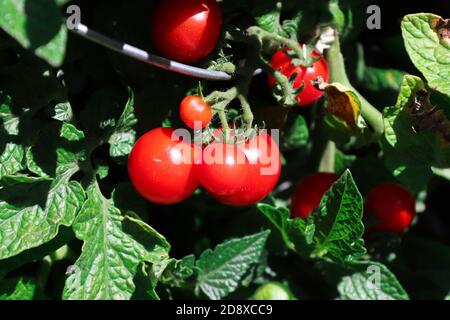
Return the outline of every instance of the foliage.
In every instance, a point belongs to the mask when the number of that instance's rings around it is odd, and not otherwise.
[[[98,2],[83,0],[1,0],[0,11],[0,299],[246,299],[258,296],[271,297],[270,284],[287,290],[289,298],[363,299],[368,300],[431,298],[444,299],[450,291],[449,231],[448,206],[445,198],[450,188],[450,25],[441,15],[446,4],[435,7],[422,3],[424,13],[413,13],[400,17],[383,5],[383,27],[394,33],[397,51],[384,34],[378,41],[365,27],[367,1],[342,0],[316,1],[219,1],[224,15],[223,35],[215,51],[197,66],[227,72],[235,76],[231,82],[204,81],[142,64],[70,33],[62,21],[68,3],[81,6],[83,23],[121,40],[154,52],[149,36],[148,21],[155,1],[138,1],[132,6],[119,1]],[[197,91],[213,106],[213,127],[228,127],[228,122],[246,128],[281,129],[282,177],[270,196],[250,208],[234,208],[220,205],[200,189],[186,202],[171,206],[160,206],[143,201],[130,186],[125,161],[139,135],[161,125],[179,126],[178,105],[184,96]],[[410,190],[423,207],[412,228],[398,237],[400,245],[390,236],[365,235],[364,196],[371,187],[384,182],[398,182]],[[315,48],[327,26],[339,32],[334,40],[325,44],[331,74],[329,83],[316,84],[327,96],[309,107],[297,109],[295,97],[304,87],[294,89],[292,79],[270,68],[270,56],[278,49],[287,46],[294,65],[309,65],[312,61],[302,51]],[[290,219],[290,192],[302,176],[317,171],[335,171],[341,176],[325,194],[308,219]],[[321,281],[299,283],[297,265],[310,268]],[[267,72],[278,81],[272,93],[266,82]],[[418,252],[425,254],[421,261],[414,254]],[[261,68],[263,75],[252,75]]]

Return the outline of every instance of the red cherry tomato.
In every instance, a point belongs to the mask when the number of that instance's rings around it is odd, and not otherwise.
[[[138,139],[131,152],[128,161],[128,171],[130,179],[134,187],[143,197],[152,202],[159,204],[172,204],[180,202],[184,200],[192,194],[199,185],[199,182],[195,174],[194,163],[196,152],[196,147],[183,141],[174,132],[174,128],[156,128],[146,133]]]
[[[194,129],[195,125],[199,126],[195,129],[201,129],[206,127],[210,122],[212,118],[212,112],[210,106],[201,98],[197,96],[186,96],[182,101],[180,105],[180,116],[184,123],[190,128]]]
[[[249,173],[245,182],[239,191],[231,195],[226,196],[212,195],[220,202],[229,205],[241,207],[256,204],[268,195],[272,191],[279,179],[281,170],[281,159],[278,145],[266,131],[262,131],[259,135],[249,140],[241,147],[249,161]]]
[[[156,46],[167,58],[186,63],[190,63],[198,61],[206,57],[215,47],[221,31],[222,16],[220,7],[215,0],[161,0],[155,10],[152,20],[151,31],[152,37]]]
[[[294,191],[292,196],[291,213],[291,218],[307,218],[312,210],[318,206],[323,196],[339,177],[337,174],[331,173],[315,173],[305,177],[298,185]]]
[[[238,191],[246,180],[248,175],[249,167],[248,160],[246,157],[244,152],[238,146],[230,144],[213,142],[204,148],[201,161],[196,166],[196,170],[198,178],[202,186],[209,192],[216,195],[229,195]]]
[[[408,191],[401,186],[396,184],[384,184],[376,187],[369,191],[365,200],[365,215],[369,217],[370,221],[375,221],[375,226],[369,226],[368,230],[394,232],[400,233],[410,226],[415,214],[415,200],[409,191]]]
[[[329,71],[327,63],[324,57],[320,56],[317,52],[313,52],[311,56],[319,58],[319,60],[315,61],[312,66],[307,68],[303,66],[294,66],[290,63],[292,59],[281,50],[278,50],[271,59],[271,64],[274,69],[279,71],[289,78],[295,73],[297,74],[294,81],[294,89],[301,87],[304,81],[304,86],[301,92],[296,97],[299,101],[298,106],[306,106],[318,100],[325,92],[316,89],[310,82],[320,76],[321,76],[325,82],[329,82]],[[268,76],[268,81],[271,88],[275,87],[276,81],[272,76]]]

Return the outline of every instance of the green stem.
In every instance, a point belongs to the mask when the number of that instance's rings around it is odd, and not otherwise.
[[[49,276],[53,260],[49,254],[48,256],[44,257],[41,261],[38,268],[37,281],[38,285],[44,290]]]
[[[250,67],[244,67],[241,71],[241,75],[237,82],[236,86],[237,90],[237,97],[240,102],[243,114],[243,119],[248,129],[252,128],[253,124],[254,116],[249,103],[247,99],[250,83],[252,79],[254,71],[257,67],[253,67],[253,62]],[[252,62],[254,61],[252,58]]]
[[[311,139],[312,143],[311,147],[310,154],[307,164],[307,170],[315,172],[335,172],[335,158],[336,148],[335,143],[329,140],[326,135],[325,130],[326,125],[324,121],[325,111],[323,105],[317,109],[317,112],[314,117],[314,121],[311,128]]]
[[[261,28],[256,26],[252,26],[247,29],[246,32],[248,36],[255,36],[263,42],[275,42],[280,45],[284,45],[294,51],[299,60],[306,60],[305,54],[301,46],[298,41],[283,37],[275,33],[270,32],[266,31]]]
[[[264,59],[260,58],[259,63],[260,66],[264,72],[268,74],[273,76],[276,81],[276,82],[280,84],[282,90],[283,96],[288,96],[290,93],[292,89],[288,79],[285,75],[271,67],[268,62],[264,61]]]
[[[229,127],[225,111],[223,110],[217,112],[223,129],[225,138],[225,142],[228,142],[230,135],[230,127]]]
[[[361,104],[361,114],[364,119],[374,131],[374,136],[378,137],[382,135],[384,131],[384,126],[382,114],[359,93],[352,85],[349,80],[345,70],[344,59],[341,52],[338,34],[336,32],[336,39],[328,51],[327,56],[330,72],[330,82],[338,82],[344,85],[358,96]]]
[[[330,140],[326,142],[324,151],[320,160],[318,168],[318,172],[335,172],[335,162],[336,146],[334,142]]]

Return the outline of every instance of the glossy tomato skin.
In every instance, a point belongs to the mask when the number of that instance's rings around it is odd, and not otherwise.
[[[308,217],[312,210],[318,206],[323,196],[339,177],[337,174],[331,173],[315,173],[305,177],[297,186],[294,191],[292,196],[291,211],[291,218],[308,218]]]
[[[152,19],[151,32],[154,43],[161,53],[167,58],[186,63],[191,63],[196,62],[206,57],[215,47],[221,31],[222,18],[221,9],[215,0],[161,0],[155,10]]]
[[[415,216],[415,200],[411,193],[401,186],[397,184],[388,183],[380,185],[370,190],[365,199],[365,215],[369,217],[369,221],[373,221],[375,225],[368,228],[369,231],[382,231],[400,233],[409,227]]]
[[[281,161],[280,152],[277,144],[273,139],[266,131],[262,131],[261,133],[248,141],[241,147],[246,156],[249,161],[249,173],[245,182],[239,191],[233,194],[225,196],[213,195],[219,202],[233,206],[242,207],[254,205],[263,199],[273,190],[279,179],[281,171]]]
[[[135,144],[130,154],[128,161],[128,171],[130,179],[134,187],[138,192],[143,197],[149,201],[159,204],[174,204],[182,201],[189,197],[195,190],[199,186],[199,182],[195,174],[194,163],[194,158],[198,151],[196,146],[187,143],[177,138],[173,128],[157,128],[148,132],[139,138]]]
[[[195,96],[186,96],[182,101],[180,105],[180,116],[183,121],[189,128],[196,129],[201,129],[206,127],[211,121],[212,117],[212,113],[211,108],[201,97]],[[198,127],[195,128],[196,123]]]
[[[298,73],[294,81],[294,88],[299,88],[304,83],[304,87],[300,93],[296,97],[300,101],[297,106],[306,106],[318,100],[325,92],[316,89],[310,82],[320,76],[321,76],[325,82],[329,82],[329,71],[327,62],[324,57],[316,52],[312,52],[312,56],[320,59],[313,63],[311,67],[297,66],[293,66],[291,63],[291,58],[284,53],[283,50],[278,50],[271,59],[271,64],[274,69],[279,71],[289,78],[295,73]],[[276,80],[269,74],[268,79],[269,86],[272,88],[276,85]]]
[[[197,160],[196,169],[197,176],[201,184],[209,193],[222,196],[232,194],[238,191],[246,180],[248,175],[249,169],[248,160],[243,152],[238,146],[230,144],[217,142],[213,142],[204,148],[201,159]]]

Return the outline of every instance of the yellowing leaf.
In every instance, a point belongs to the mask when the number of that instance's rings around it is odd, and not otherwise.
[[[331,83],[326,86],[325,91],[327,95],[329,104],[328,105],[326,111],[331,114],[343,121],[345,125],[353,130],[358,130],[358,122],[361,108],[359,99],[355,93],[351,91],[343,85],[338,83]]]

